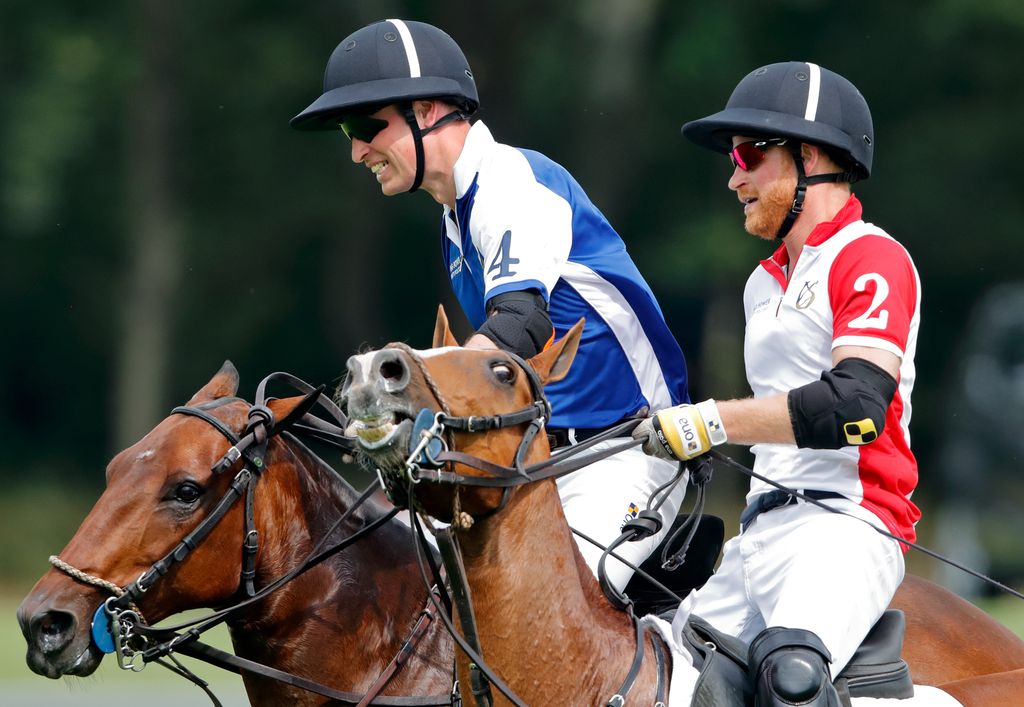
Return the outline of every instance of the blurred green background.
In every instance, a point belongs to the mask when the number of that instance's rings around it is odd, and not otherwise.
[[[855,187],[870,219],[908,246],[923,279],[923,298],[912,431],[920,472],[921,541],[1015,586],[1024,586],[1024,475],[1024,294],[1019,126],[1024,123],[1024,4],[1005,0],[697,2],[679,0],[312,2],[6,0],[0,7],[0,303],[5,346],[0,347],[0,538],[0,594],[8,642],[0,675],[32,690],[55,687],[25,669],[12,609],[71,536],[102,487],[105,462],[143,434],[230,359],[238,366],[247,398],[265,373],[284,369],[310,381],[337,384],[350,353],[395,339],[427,345],[437,302],[445,302],[460,337],[469,333],[438,264],[438,207],[425,193],[384,199],[370,173],[351,164],[344,136],[294,132],[287,120],[318,96],[325,60],[342,37],[369,22],[391,16],[428,21],[444,28],[461,44],[475,72],[487,124],[502,142],[538,149],[569,168],[623,236],[687,354],[693,398],[744,395],[741,294],[746,275],[772,248],[744,234],[725,159],[687,144],[678,133],[682,122],[720,109],[737,81],[759,64],[792,59],[813,61],[851,78],[872,105],[877,145],[873,179]],[[711,489],[714,510],[734,523],[746,481],[720,468]],[[980,586],[911,553],[911,567],[968,595],[987,594]],[[72,705],[107,688],[98,683],[82,693],[63,690]],[[996,602],[1008,623],[1023,602]],[[115,695],[151,677],[118,678]],[[202,702],[186,684],[184,701]]]

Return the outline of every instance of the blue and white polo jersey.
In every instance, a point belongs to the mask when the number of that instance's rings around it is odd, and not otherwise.
[[[553,408],[552,428],[604,428],[645,407],[655,410],[688,401],[685,360],[678,344],[668,328],[657,301],[628,254],[622,240],[566,169],[538,153],[497,143],[482,121],[474,124],[454,168],[457,201],[455,210],[444,206],[440,246],[454,291],[472,325],[478,329],[486,319],[485,302],[502,292],[538,289],[549,303],[549,313],[559,339],[582,317],[586,320],[579,349],[568,375],[545,389]]]

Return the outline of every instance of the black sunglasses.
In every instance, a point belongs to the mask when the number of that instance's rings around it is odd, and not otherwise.
[[[772,138],[767,140],[750,141],[738,144],[730,150],[729,155],[734,166],[746,172],[751,172],[765,160],[767,149],[772,146],[786,144],[788,138]]]
[[[350,140],[357,139],[367,143],[371,141],[390,124],[387,120],[372,117],[364,112],[345,115],[338,125]]]

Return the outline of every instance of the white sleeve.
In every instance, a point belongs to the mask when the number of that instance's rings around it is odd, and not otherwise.
[[[568,258],[572,243],[572,209],[567,201],[537,181],[525,157],[515,149],[509,148],[500,155],[479,184],[470,226],[472,238],[480,255],[484,278],[485,301],[504,292],[536,288],[548,300]]]
[[[749,275],[745,284],[743,296],[743,302],[745,322],[749,322],[754,310],[755,305],[759,297],[764,297],[764,288],[759,288],[760,265]]]

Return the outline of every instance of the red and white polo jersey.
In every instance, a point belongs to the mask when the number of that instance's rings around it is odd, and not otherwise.
[[[876,348],[892,352],[901,358],[897,391],[887,411],[884,429],[876,441],[864,446],[849,446],[836,450],[800,449],[791,444],[760,444],[752,447],[757,472],[789,488],[839,492],[877,515],[894,534],[913,542],[920,512],[910,499],[918,480],[917,464],[910,448],[911,393],[915,378],[914,358],[920,314],[920,279],[906,249],[881,229],[861,220],[862,207],[853,195],[832,221],[819,224],[812,232],[792,269],[784,244],[751,274],[743,294],[746,319],[745,356],[747,377],[755,398],[782,393],[818,380],[823,372],[832,368],[832,350],[845,344]],[[747,499],[773,489],[754,478]]]

